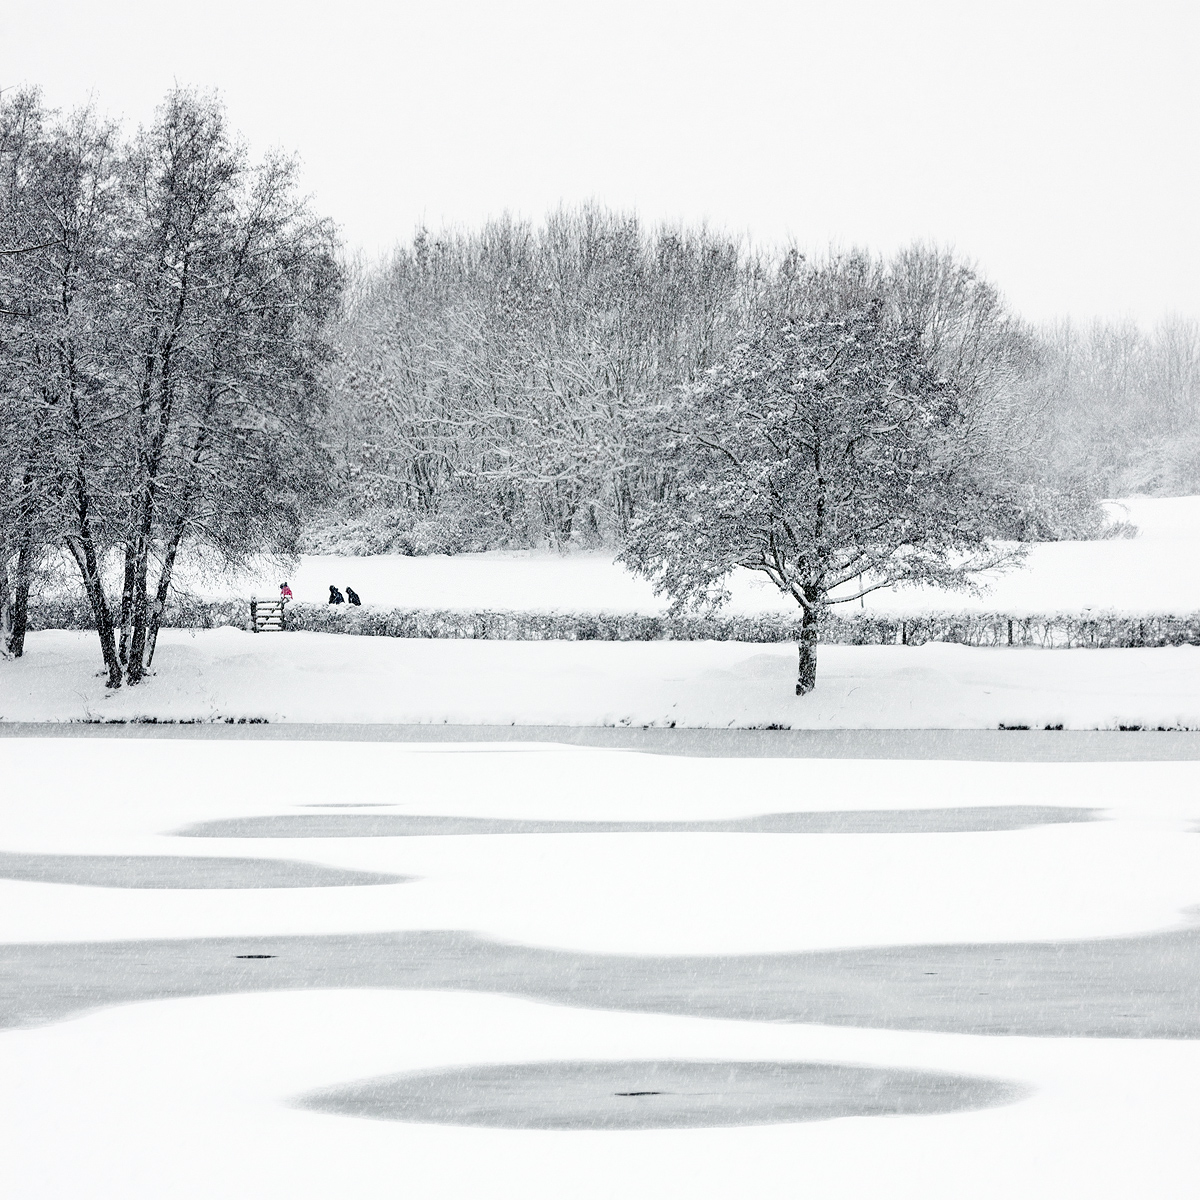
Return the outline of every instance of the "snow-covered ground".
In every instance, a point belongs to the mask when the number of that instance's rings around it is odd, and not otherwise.
[[[1200,1041],[1187,1039],[991,1036],[953,1032],[952,1022],[914,1031],[767,1022],[595,1009],[491,992],[484,977],[471,992],[353,988],[193,995],[89,1010],[0,1032],[0,1123],[5,1197],[202,1200],[235,1195],[273,1200],[385,1195],[532,1200],[803,1195],[818,1200],[971,1200],[1186,1199],[1195,1195]],[[103,888],[0,880],[0,942],[47,946],[135,939],[420,929],[465,929],[505,944],[611,954],[724,954],[906,944],[1103,938],[1185,927],[1200,901],[1200,766],[1191,763],[1003,764],[687,759],[514,744],[475,747],[31,739],[0,741],[0,852],[265,857],[389,872],[413,882],[365,887],[204,891]],[[369,1120],[299,1109],[298,1096],[385,1073],[493,1063],[630,1059],[841,1063],[948,1071],[1017,1083],[1031,1094],[1005,1106],[942,1115],[865,1117],[735,1128],[550,1132]],[[254,840],[179,838],[172,831],[213,818],[332,811],[327,805],[391,805],[382,811],[524,818],[691,820],[779,811],[1008,804],[1098,807],[1104,820],[995,833],[814,835],[665,833]],[[49,981],[31,978],[2,985],[35,992]],[[72,990],[86,999],[90,978],[81,973]]]
[[[1044,543],[1031,546],[1024,565],[994,577],[981,597],[922,588],[879,592],[837,610],[846,616],[856,610],[901,616],[929,612],[999,612],[1013,616],[1110,611],[1136,614],[1185,613],[1200,609],[1200,497],[1160,499],[1137,497],[1107,503],[1112,519],[1132,521],[1139,530],[1136,538],[1085,542]],[[367,604],[441,609],[635,613],[661,613],[668,602],[654,594],[651,584],[613,563],[611,556],[603,553],[493,552],[458,556],[304,557],[286,576],[298,601],[325,602],[330,584],[353,587]],[[275,596],[281,579],[274,568],[239,577],[207,577],[194,568],[181,574],[180,583],[197,595],[213,598]],[[730,581],[729,614],[794,613],[796,607],[759,574],[739,571]]]
[[[702,642],[550,642],[401,639],[295,632],[256,635],[229,628],[207,631],[167,630],[161,635],[153,678],[111,694],[103,687],[95,634],[51,630],[29,635],[25,658],[0,664],[0,719],[8,721],[126,720],[139,717],[207,721],[248,718],[298,722],[571,725],[785,726],[795,728],[996,728],[999,724],[1095,729],[1130,725],[1200,728],[1200,648],[1077,650],[975,648],[936,643],[920,646],[822,646],[817,691],[795,697],[796,649],[792,645]]]

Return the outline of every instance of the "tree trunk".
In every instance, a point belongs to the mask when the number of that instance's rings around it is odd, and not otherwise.
[[[92,611],[101,645],[102,655],[108,675],[107,686],[114,689],[119,688],[122,682],[121,664],[118,657],[112,618],[99,575],[97,559],[91,539],[87,537],[73,537],[68,540],[68,547],[77,564]]]
[[[118,655],[111,610],[105,597],[90,519],[91,501],[85,468],[88,440],[84,433],[75,369],[74,346],[67,342],[61,349],[69,390],[70,428],[77,457],[71,488],[77,531],[65,536],[66,545],[76,562],[93,614],[101,647],[104,664],[108,674],[107,687],[117,689],[122,685],[122,670]]]
[[[0,546],[0,658],[12,657],[11,648],[11,612],[7,563],[7,550]]]
[[[143,528],[139,541],[135,572],[132,611],[132,625],[130,646],[125,666],[127,680],[131,684],[139,683],[144,673],[144,659],[147,631],[148,605],[146,595],[148,580],[148,563],[149,549],[147,531]]]
[[[619,537],[623,538],[627,536],[636,512],[632,488],[629,481],[628,472],[622,471],[615,478],[614,483],[615,505]]]
[[[124,558],[124,569],[122,595],[120,614],[120,633],[118,653],[122,665],[127,662],[130,627],[132,616],[135,560],[134,544],[131,540],[126,543]]]
[[[33,563],[33,531],[31,526],[22,532],[18,553],[15,584],[6,648],[13,657],[22,657],[28,621],[28,603]]]
[[[36,503],[33,497],[33,480],[31,468],[27,465],[23,476],[21,515],[18,521],[16,542],[17,548],[16,574],[11,602],[8,590],[7,559],[0,567],[0,603],[5,607],[0,622],[0,649],[13,658],[22,657],[27,624],[27,611],[34,555],[34,523],[33,514],[36,510]],[[8,546],[3,552],[7,556]]]
[[[819,620],[818,599],[815,590],[805,588],[805,595],[807,602],[802,610],[802,621],[799,645],[799,664],[796,691],[797,696],[806,695],[815,689],[817,677],[817,643]]]
[[[166,552],[157,588],[155,600],[151,607],[150,621],[145,660],[145,668],[148,672],[153,660],[161,618],[164,611],[174,565],[184,530],[184,523],[181,519],[174,530]]]
[[[9,591],[10,583],[7,567],[7,550],[3,551],[4,561],[0,561],[0,653],[7,657],[18,658],[22,656],[27,627],[28,599],[30,589],[33,561],[33,525],[27,525],[19,532],[16,572],[11,596]]]
[[[130,612],[130,639],[128,653],[124,661],[126,681],[132,684],[139,682],[145,673],[145,655],[149,609],[147,595],[149,562],[156,496],[155,479],[157,464],[157,458],[150,470],[150,477],[145,486],[138,505],[138,521],[135,536]],[[154,451],[157,456],[159,448],[155,446]]]

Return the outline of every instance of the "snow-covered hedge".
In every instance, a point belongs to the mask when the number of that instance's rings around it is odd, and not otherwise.
[[[912,646],[934,641],[981,647],[1006,645],[1047,648],[1131,648],[1189,644],[1200,645],[1200,612],[1183,615],[1061,614],[1039,615],[1011,618],[1004,614],[970,614],[938,613],[920,617],[892,618],[868,616],[829,619],[823,628],[821,641],[833,644],[885,644],[896,640]]]
[[[249,627],[249,602],[237,601],[174,600],[168,604],[163,624],[168,627],[191,628],[212,628],[227,626]],[[28,628],[33,631],[46,629],[94,630],[96,626],[89,604],[84,597],[46,597],[29,603]]]
[[[609,641],[706,640],[772,643],[795,641],[799,632],[799,618],[773,614],[674,617],[620,613],[437,610],[421,608],[352,607],[297,603],[288,606],[288,629],[355,635],[418,638],[469,638],[503,640],[605,640]],[[842,616],[834,612],[823,620],[821,641],[827,644],[922,644],[936,640],[973,646],[1098,647],[1142,647],[1200,643],[1200,614],[1139,616],[1111,614],[1050,615],[1010,618],[1003,614],[936,614],[904,619],[865,614]],[[180,628],[250,627],[247,601],[175,601],[168,606],[163,625]],[[30,607],[30,629],[86,629],[95,628],[84,600],[46,600]]]
[[[379,636],[437,638],[477,638],[501,640],[601,640],[610,641],[693,640],[729,640],[753,642],[793,641],[800,623],[792,618],[768,615],[744,617],[669,617],[660,615],[510,611],[470,611],[368,607],[347,610],[339,606],[299,604],[288,610],[288,628]]]

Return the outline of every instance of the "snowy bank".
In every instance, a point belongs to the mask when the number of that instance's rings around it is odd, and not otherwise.
[[[818,690],[807,698],[794,696],[795,648],[784,644],[705,642],[530,642],[365,638],[301,632],[258,636],[233,629],[163,632],[152,678],[135,688],[105,693],[94,634],[51,630],[30,635],[25,658],[0,665],[0,719],[11,721],[158,720],[488,724],[834,728],[995,728],[1001,725],[1095,729],[1130,725],[1200,728],[1200,649],[1188,646],[1155,649],[1083,650],[984,649],[933,643],[922,646],[822,646]]]

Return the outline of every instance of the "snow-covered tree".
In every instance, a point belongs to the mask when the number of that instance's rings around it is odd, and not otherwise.
[[[13,205],[0,210],[4,227],[24,222],[28,254],[0,258],[4,426],[0,483],[7,535],[1,550],[22,574],[21,540],[64,546],[76,564],[96,625],[109,686],[137,682],[147,670],[181,546],[200,546],[235,564],[261,552],[293,551],[303,509],[324,475],[319,429],[328,346],[323,330],[342,288],[334,234],[297,196],[294,166],[276,157],[253,167],[228,130],[219,104],[181,89],[168,96],[154,124],[128,145],[90,112],[27,123],[19,188],[8,190]],[[123,566],[119,605],[112,604],[104,568],[116,556]]]
[[[318,377],[327,355],[322,328],[339,296],[341,278],[332,228],[312,216],[296,191],[294,163],[273,157],[254,167],[230,136],[219,104],[184,90],[169,95],[154,126],[142,134],[125,158],[124,338],[116,359],[124,418],[119,430],[129,486],[123,533],[124,566],[118,654],[128,680],[136,683],[148,665],[180,546],[190,539],[233,565],[264,551],[293,551],[303,493],[319,485],[316,429],[322,395]]]
[[[822,613],[829,604],[851,601],[879,588],[920,583],[969,588],[975,573],[1013,557],[993,536],[1006,504],[1002,464],[969,381],[946,368],[922,323],[909,318],[898,303],[893,273],[864,255],[849,255],[814,265],[793,262],[784,300],[767,309],[723,363],[664,410],[656,453],[674,475],[671,490],[637,525],[621,557],[681,605],[721,602],[723,582],[737,566],[761,572],[796,602],[803,614],[797,694],[810,692],[816,683],[816,648]]]
[[[642,451],[643,418],[667,390],[703,371],[728,344],[747,266],[736,245],[703,229],[645,230],[634,216],[589,206],[554,213],[539,227],[505,217],[476,231],[418,235],[381,268],[364,272],[336,332],[339,348],[329,432],[337,451],[345,506],[352,512],[376,508],[435,524],[466,512],[470,526],[498,537],[565,544],[576,538],[617,537],[662,485],[661,471]]]
[[[42,540],[37,519],[44,502],[37,470],[38,412],[29,388],[29,364],[22,355],[22,327],[27,317],[27,297],[31,264],[44,246],[45,232],[31,202],[30,184],[45,117],[38,93],[26,90],[0,101],[0,655],[19,657],[23,652],[30,581]]]
[[[1093,323],[1084,327],[1065,320],[1040,331],[1046,367],[1039,382],[1040,402],[1037,407],[1038,456],[1045,461],[1046,474],[1093,496],[1110,497],[1142,492],[1160,495],[1191,494],[1200,488],[1200,321],[1171,315],[1147,331],[1131,321]]]
[[[86,108],[61,121],[42,111],[37,95],[26,93],[3,110],[6,132],[4,224],[23,230],[18,252],[0,259],[0,353],[3,357],[4,474],[8,484],[5,516],[9,542],[16,540],[14,605],[9,640],[14,653],[19,650],[32,561],[48,543],[65,546],[75,560],[93,608],[99,595],[101,565],[111,536],[112,497],[121,482],[112,451],[111,364],[108,354],[117,337],[115,256],[118,203],[118,158],[114,130]],[[99,622],[102,646],[111,641],[111,627]],[[104,652],[111,680],[116,663]]]

